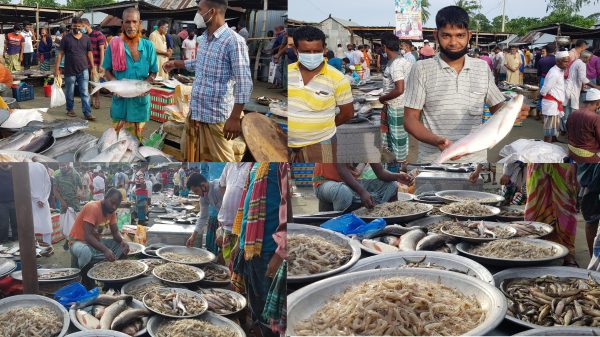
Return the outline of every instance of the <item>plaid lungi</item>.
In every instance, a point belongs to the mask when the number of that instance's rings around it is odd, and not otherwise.
[[[558,136],[558,129],[560,122],[560,118],[557,114],[553,116],[544,116],[544,126],[543,124],[544,132],[544,136],[547,137],[553,137]]]
[[[337,162],[337,142],[335,134],[331,139],[314,144],[299,148],[289,148],[289,158],[291,162],[298,163],[333,163]]]

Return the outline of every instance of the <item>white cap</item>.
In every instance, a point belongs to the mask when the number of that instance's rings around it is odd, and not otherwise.
[[[429,43],[429,40],[426,39],[422,42],[426,43]]]
[[[558,59],[567,58],[569,57],[569,52],[567,51],[559,51],[561,52],[557,52],[555,56],[557,60]]]
[[[585,97],[585,101],[596,101],[600,100],[600,90],[594,89],[596,88],[590,88],[592,89],[588,89],[588,90]]]

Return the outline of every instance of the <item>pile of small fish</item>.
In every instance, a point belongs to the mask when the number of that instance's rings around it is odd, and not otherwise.
[[[520,223],[510,223],[510,226],[516,229],[518,231],[517,232],[516,236],[521,237],[527,237],[529,236],[540,237],[545,235],[548,234],[543,228],[539,227],[527,222],[524,222]]]
[[[181,263],[194,264],[200,264],[210,262],[210,258],[207,256],[187,254],[184,254],[172,252],[165,252],[160,255],[169,260]]]
[[[448,244],[453,241],[453,238],[447,235],[434,233],[428,235],[424,230],[418,228],[409,231],[401,236],[397,236],[389,235],[380,237],[376,239],[365,239],[361,241],[363,245],[376,251],[382,253],[400,251],[438,251],[450,253],[452,252],[452,247],[448,247]]]
[[[133,287],[132,288],[128,290],[128,295],[129,295],[133,296],[136,300],[143,301],[144,296],[148,293],[157,291],[161,288],[164,288],[164,285],[158,280],[155,281],[146,283]]]
[[[430,209],[430,206],[426,204],[414,202],[396,201],[397,202],[383,203],[385,204],[376,205],[373,209],[361,208],[353,212],[356,216],[376,217],[386,217],[397,216],[410,215],[419,213],[424,212]]]
[[[0,336],[7,337],[52,337],[56,336],[62,331],[63,325],[63,318],[50,308],[43,306],[30,306],[28,307],[21,307],[10,309],[4,312],[0,313]]]
[[[231,296],[228,291],[224,291],[220,289],[203,289],[199,291],[208,302],[208,309],[220,315],[226,315],[231,314],[240,310],[242,305],[235,297]]]
[[[64,278],[71,277],[79,273],[78,271],[68,270],[62,270],[60,271],[56,271],[46,272],[39,274],[38,275],[38,279],[41,280],[61,279]]]
[[[191,283],[196,282],[201,280],[200,276],[195,269],[187,265],[175,263],[166,263],[155,268],[153,272],[156,276],[166,281],[181,283]]]
[[[544,326],[577,326],[600,327],[600,284],[590,275],[588,279],[576,278],[565,278],[549,275],[539,277],[507,279],[501,283],[500,288],[507,298],[508,302],[508,310],[507,314],[523,321]]]
[[[229,281],[231,277],[228,270],[225,268],[219,268],[219,266],[217,265],[210,264],[203,266],[202,269],[205,273],[205,275],[204,280],[215,281]]]
[[[236,333],[228,328],[215,325],[208,322],[197,319],[184,319],[180,320],[173,320],[160,325],[157,331],[157,337],[208,337],[206,336],[215,337],[235,337]]]
[[[288,275],[296,276],[299,275],[308,275],[322,273],[335,269],[343,265],[350,260],[352,253],[349,247],[345,247],[331,242],[321,237],[314,235],[296,234],[294,235],[288,235],[288,259],[289,263],[288,270]]]
[[[501,213],[499,215],[507,217],[524,217],[524,210],[510,209],[501,209]]]
[[[466,270],[462,270],[454,268],[448,268],[448,267],[431,262],[423,262],[428,258],[425,255],[421,260],[415,261],[409,260],[403,257],[403,260],[405,264],[400,266],[400,268],[423,268],[432,269],[445,270],[459,273],[476,277],[478,276],[470,273],[471,269],[467,268]]]
[[[98,304],[89,306],[82,308],[76,310],[76,317],[79,323],[89,330],[93,330],[98,329],[119,331],[132,336],[145,328],[148,321],[148,317],[152,314],[145,308],[136,308],[132,307],[132,301],[133,297],[128,295],[111,296],[117,300],[107,306]],[[109,303],[108,298],[103,303]]]
[[[147,259],[143,259],[137,260],[147,265],[148,267],[148,271],[147,269],[146,275],[150,275],[155,267],[159,266],[167,262],[163,261],[165,260],[149,258]]]
[[[441,207],[440,210],[452,214],[466,216],[489,216],[494,214],[490,209],[483,205],[477,202],[473,201],[469,201],[467,202],[460,202],[454,203]]]
[[[452,225],[443,226],[441,230],[447,234],[465,237],[478,238],[509,238],[513,236],[513,232],[505,228],[499,227],[486,227],[482,220],[478,222],[466,222],[460,223],[458,222]]]
[[[123,279],[134,276],[138,275],[143,272],[145,268],[143,264],[137,261],[127,260],[118,260],[113,262],[104,262],[100,263],[93,267],[90,271],[92,277],[96,279],[111,280],[116,280]]]
[[[143,302],[150,308],[162,314],[177,316],[183,316],[198,315],[207,310],[207,303],[196,297],[175,291],[163,290],[164,291],[151,292],[146,295]]]
[[[453,288],[437,283],[411,277],[392,277],[380,279],[370,280],[350,287],[341,294],[330,299],[307,319],[297,323],[294,329],[295,335],[306,336],[314,335],[329,336],[390,336],[461,335],[475,328],[484,321],[486,314],[475,297],[468,296]]]
[[[556,248],[552,247],[545,247],[525,241],[516,239],[503,239],[481,244],[473,247],[469,249],[469,253],[479,256],[506,259],[513,259],[517,260],[546,258],[557,254]]]
[[[493,203],[498,201],[498,199],[496,198],[475,198],[467,197],[452,195],[444,195],[443,199],[451,200],[457,202],[471,202],[471,201],[479,203]]]

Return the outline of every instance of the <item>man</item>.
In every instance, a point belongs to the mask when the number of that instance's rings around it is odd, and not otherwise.
[[[538,47],[534,48],[534,55],[533,66],[537,68],[537,65],[539,61],[544,55],[542,55],[542,51],[538,48],[536,48]]]
[[[0,244],[10,241],[17,241],[18,239],[17,231],[16,212],[14,196],[12,172],[13,164],[2,163],[0,166],[0,184],[2,187],[2,193],[0,193]],[[10,227],[11,236],[9,236],[9,229]]]
[[[520,78],[520,73],[519,69],[523,65],[521,56],[518,52],[518,48],[513,45],[510,49],[510,54],[506,55],[504,66],[507,70],[507,82],[511,84],[520,84],[521,79]]]
[[[343,49],[342,44],[338,44],[337,47],[337,49],[335,55],[338,58],[342,59],[346,57]]]
[[[480,59],[485,61],[488,65],[489,66],[491,71],[495,70],[494,69],[493,66],[493,62],[488,53],[486,52],[488,51],[482,51],[480,55],[479,56]]]
[[[290,149],[290,162],[336,162],[336,127],[345,123],[354,116],[353,100],[350,84],[345,76],[324,62],[323,55],[325,36],[323,32],[317,28],[310,26],[303,26],[296,30],[293,35],[295,50],[299,58],[299,62],[293,63],[288,66],[288,75],[290,80],[288,86],[289,97],[288,136],[288,145]],[[341,111],[336,116],[336,106]]]
[[[200,238],[200,247],[204,246],[202,239],[207,227],[209,216],[209,205],[220,211],[223,199],[223,192],[219,185],[219,180],[208,181],[203,175],[196,173],[192,173],[187,181],[186,187],[191,191],[200,196],[200,210],[194,231],[186,242],[186,246],[192,247],[198,235]]]
[[[182,40],[176,32],[176,31],[173,27],[171,30],[171,34],[169,34],[172,44],[172,59],[179,60],[181,59],[181,52]]]
[[[23,36],[21,34],[22,29],[20,25],[15,24],[12,32],[7,34],[6,39],[4,54],[6,59],[6,65],[8,69],[12,72],[21,70],[21,62],[23,62],[24,40]]]
[[[67,115],[70,117],[77,117],[73,110],[74,106],[74,87],[77,82],[82,104],[82,110],[85,118],[89,121],[95,121],[95,117],[91,113],[90,99],[88,88],[91,68],[92,79],[98,76],[94,66],[94,60],[92,51],[91,42],[88,36],[82,33],[83,24],[81,18],[72,18],[72,32],[65,35],[60,44],[60,48],[55,65],[55,78],[61,77],[61,62],[64,56],[64,65],[63,72],[65,80]]]
[[[185,190],[187,181],[187,175],[185,169],[185,168],[187,164],[186,163],[182,163],[181,166],[177,172],[178,176],[179,184],[179,190],[181,191]]]
[[[105,52],[107,44],[106,39],[104,35],[101,31],[101,27],[97,26],[92,29],[90,25],[89,20],[85,19],[81,19],[84,25],[85,30],[89,36],[94,62],[94,67],[97,76],[94,78],[92,78],[92,81],[99,82],[100,78],[104,76],[104,70],[102,67],[104,60]],[[92,105],[94,109],[100,109],[100,93],[99,91],[93,94],[92,101]]]
[[[568,137],[569,157],[577,163],[591,163],[596,164],[600,163],[600,115],[598,111],[600,108],[600,90],[591,88],[586,92],[584,102],[580,109],[573,111],[568,118],[566,126],[568,130],[577,130],[567,134]]]
[[[193,29],[186,27],[188,26],[183,26],[181,30],[178,34],[179,38],[183,41],[183,40],[187,39],[189,31]]]
[[[120,171],[116,172],[113,178],[114,183],[113,183],[115,187],[122,186],[120,185],[127,186],[129,183],[128,178],[126,174],[124,172]]]
[[[400,45],[401,50],[400,51],[404,58],[405,59],[410,62],[411,65],[414,65],[416,62],[416,60],[412,53],[411,54],[412,48],[412,42],[409,40],[401,40]]]
[[[68,235],[80,210],[80,203],[79,194],[83,187],[80,176],[72,167],[72,163],[61,162],[59,165],[59,170],[54,173],[54,194],[60,203],[60,222],[63,227],[63,234]]]
[[[430,46],[429,42],[430,41],[426,39],[422,42],[424,42],[424,46],[420,49],[419,53],[420,55],[420,59],[427,59],[432,58],[435,54],[435,53],[434,49]]]
[[[343,72],[343,63],[342,59],[335,57],[334,52],[330,50],[330,51],[327,52],[327,63],[336,69],[341,72]]]
[[[539,86],[541,89],[544,85],[545,78],[550,69],[556,65],[555,54],[554,56],[555,49],[554,45],[550,44],[542,48],[542,54],[547,54],[541,58],[537,63],[537,73],[540,79]],[[542,105],[542,100],[541,95],[538,100],[537,109],[538,113],[542,111],[541,103]]]
[[[556,65],[549,70],[545,78],[544,84],[540,91],[540,96],[542,96],[542,114],[544,118],[544,142],[556,142],[560,123],[560,119],[564,114],[564,105],[566,98],[566,84],[564,72],[569,62],[569,54],[565,51],[561,51],[556,54]]]
[[[569,63],[565,71],[565,76],[568,77],[570,71],[570,67],[574,61],[580,58],[580,56],[581,52],[582,52],[588,48],[588,45],[586,41],[582,39],[578,39],[575,44],[575,48],[574,46],[569,52]]]
[[[272,56],[272,60],[276,65],[276,74],[280,74],[282,70],[282,65],[276,57],[279,53],[283,44],[285,44],[285,28],[280,25],[274,28],[275,33],[275,37],[271,52],[270,53]],[[272,85],[267,88],[271,89],[279,89],[283,87],[281,82],[282,80],[281,76],[277,75],[275,81]]]
[[[82,200],[86,201],[90,200],[92,192],[92,190],[90,187],[92,184],[93,178],[92,173],[84,168],[84,173],[81,178],[81,180],[83,187],[83,193],[84,199]]]
[[[27,21],[23,21],[24,29],[21,33],[23,37],[23,63],[24,69],[29,70],[33,62],[34,52],[34,41],[37,41],[37,38],[33,28],[32,24]]]
[[[333,204],[333,210],[342,212],[351,210],[350,207],[354,204],[360,203],[367,208],[372,208],[376,205],[390,201],[396,200],[398,189],[398,182],[408,185],[412,184],[413,178],[409,175],[405,173],[392,173],[384,169],[382,165],[373,163],[356,165],[350,164],[334,164],[316,163],[315,168],[313,182],[316,196],[321,201]],[[377,179],[359,179],[367,165],[370,165]]]
[[[103,177],[102,176],[102,172],[99,168],[94,171],[94,177],[92,181],[93,189],[93,200],[97,200],[95,201],[102,200],[104,197],[105,189],[105,181]]]
[[[147,210],[150,203],[150,195],[152,186],[152,182],[149,189],[146,178],[148,167],[148,163],[142,163],[139,168],[134,177],[133,181],[135,185],[136,208],[136,212],[139,224],[145,225],[147,221]]]
[[[496,81],[496,83],[500,81],[505,80],[500,78],[501,70],[505,69],[504,66],[504,54],[502,50],[498,47],[494,48],[495,54],[493,59],[494,67],[494,74]]]
[[[249,33],[244,22],[240,21],[240,22],[238,25],[238,29],[237,31],[239,35],[243,37],[246,43],[249,37]]]
[[[183,60],[195,60],[196,58],[196,52],[197,46],[195,37],[194,32],[193,30],[189,30],[188,37],[184,40],[182,44],[182,48],[184,51],[183,56]]]
[[[405,162],[408,154],[408,135],[404,128],[404,96],[405,80],[409,75],[412,64],[400,55],[400,40],[393,34],[386,34],[382,39],[382,44],[387,55],[389,62],[383,76],[383,86],[384,90],[383,95],[379,97],[379,102],[384,104],[381,125],[383,133],[382,138],[382,147],[390,150],[394,155],[396,162],[401,163]]]
[[[48,201],[52,190],[50,177],[46,168],[43,164],[35,162],[29,164],[29,172],[30,188],[32,208],[32,215],[35,234],[41,234],[44,242],[50,245],[52,244],[51,239],[53,230],[50,209],[50,205]]]
[[[405,92],[405,130],[420,141],[419,148],[418,163],[432,163],[438,158],[440,153],[454,142],[466,136],[481,125],[482,107],[487,103],[492,113],[498,111],[506,100],[495,84],[493,76],[487,64],[483,61],[465,56],[468,51],[468,43],[472,34],[468,29],[469,16],[461,7],[450,6],[442,9],[437,13],[436,20],[437,29],[435,33],[441,54],[429,59],[417,62],[411,71]],[[453,159],[468,163],[487,163],[487,151],[483,150],[476,153]],[[528,107],[524,106],[522,115],[528,114]],[[423,122],[420,121],[423,113]]]
[[[122,18],[122,34],[112,39],[107,49],[103,64],[105,71],[105,79],[110,80],[144,80],[152,84],[158,70],[157,57],[153,44],[149,41],[141,38],[141,29],[140,12],[132,7],[124,10]],[[111,109],[111,116],[113,123],[113,128],[118,131],[123,128],[127,129],[141,141],[143,137],[143,130],[150,117],[150,98],[148,93],[142,93],[140,97],[128,98],[119,97],[118,93],[113,93]]]
[[[86,204],[78,215],[71,231],[68,239],[72,256],[77,260],[77,266],[72,266],[82,269],[90,266],[104,259],[111,262],[122,258],[126,258],[129,251],[129,246],[123,239],[120,234],[117,225],[116,211],[120,205],[122,200],[122,194],[116,189],[109,189],[102,201],[93,201]],[[102,239],[101,234],[108,226],[112,235],[112,239]]]
[[[150,35],[149,38],[153,45],[157,55],[158,74],[161,78],[165,80],[169,78],[169,74],[163,69],[163,65],[168,61],[170,56],[167,45],[166,37],[168,30],[168,21],[164,20],[160,20],[158,24],[158,29],[153,31]]]
[[[353,66],[354,64],[354,51],[353,46],[352,44],[348,44],[347,47],[347,51],[344,53],[346,58],[348,58],[352,63]]]
[[[198,53],[196,60],[176,61],[169,61],[164,67],[166,71],[184,67],[189,70],[196,69],[196,77],[193,85],[190,103],[190,113],[200,146],[198,150],[198,161],[229,162],[235,161],[232,140],[241,135],[241,118],[244,105],[249,101],[253,86],[249,63],[248,48],[243,38],[229,29],[225,21],[225,13],[227,9],[228,0],[201,0],[198,4],[198,12],[195,20],[198,26],[207,28],[202,35]]]
[[[586,73],[587,78],[591,81],[589,82],[595,84],[600,84],[600,81],[597,80],[600,78],[600,57],[594,54],[593,53],[590,60],[587,64]],[[590,51],[591,52],[592,51],[588,49],[588,51]]]
[[[579,109],[579,102],[584,100],[584,97],[582,97],[585,93],[584,89],[587,86],[598,89],[600,86],[591,83],[591,82],[586,75],[586,68],[592,54],[589,51],[585,50],[580,53],[580,57],[571,64],[568,77],[566,84],[566,102],[564,111],[564,115],[561,119],[561,131],[566,133],[567,131],[566,123],[569,116],[572,111]]]
[[[358,45],[353,52],[353,60],[355,67],[356,70],[359,74],[361,78],[362,80],[364,76],[364,69],[363,65],[365,62],[363,50],[363,45]]]

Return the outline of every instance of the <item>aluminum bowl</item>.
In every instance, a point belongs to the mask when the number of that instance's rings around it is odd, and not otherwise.
[[[139,261],[147,265],[148,265],[148,269],[145,275],[148,276],[152,275],[152,270],[155,268],[150,265],[151,262],[156,262],[158,263],[157,266],[169,262],[158,258],[144,258],[137,261]]]
[[[41,162],[56,162],[58,161],[45,155],[30,152],[13,150],[0,150],[0,156],[4,155],[9,156],[15,158],[17,162],[28,162],[32,161]]]
[[[466,242],[462,242],[457,245],[457,248],[460,254],[472,259],[484,265],[503,267],[528,266],[534,266],[542,264],[545,264],[564,257],[568,254],[568,249],[563,245],[553,242],[540,239],[521,238],[512,240],[522,240],[548,248],[553,247],[556,249],[556,254],[552,256],[536,259],[505,259],[481,256],[473,254],[467,251],[474,245]]]
[[[133,256],[138,255],[142,253],[145,247],[141,244],[132,242],[127,242],[127,243],[129,247],[130,251],[128,254],[128,256]],[[132,249],[136,248],[137,252],[132,253]]]
[[[506,222],[518,221],[522,221],[526,219],[524,219],[524,215],[522,216],[512,216],[502,215],[500,214],[496,216],[496,220]],[[523,206],[502,206],[504,207],[500,207],[501,211],[501,212],[506,210],[511,211],[509,210],[520,211],[524,211]]]
[[[220,288],[210,288],[209,290],[222,293],[232,295],[230,296],[234,297],[237,302],[238,306],[236,311],[228,313],[229,314],[220,314],[214,313],[221,316],[232,316],[238,313],[243,310],[246,306],[247,305],[247,301],[245,297],[241,294],[231,290]],[[204,295],[205,290],[203,289],[198,289],[197,292],[203,295]],[[209,312],[213,312],[209,308]]]
[[[38,283],[44,283],[61,282],[74,279],[80,276],[80,269],[76,268],[59,268],[55,269],[37,269],[38,279]],[[54,271],[70,271],[73,273],[66,277],[57,278],[53,279],[40,279],[38,275]],[[17,280],[22,281],[22,270],[11,273],[11,277]]]
[[[198,314],[189,314],[185,316],[179,316],[162,313],[155,310],[146,304],[147,297],[149,294],[145,294],[143,301],[144,306],[149,310],[159,315],[168,317],[181,319],[184,318],[191,318],[199,316],[205,313],[208,309],[208,304],[206,300],[203,296],[198,293],[188,289],[178,288],[162,288],[158,291],[160,292],[173,291],[177,293],[184,294],[197,298],[203,302],[205,307],[204,311]]]
[[[161,248],[156,251],[157,256],[161,258],[170,262],[192,265],[201,265],[205,264],[210,263],[216,260],[216,256],[211,252],[205,249],[191,247],[181,246],[168,246]],[[206,261],[201,263],[186,263],[166,258],[162,254],[169,252],[191,255],[199,256],[205,258]]]
[[[194,281],[174,281],[163,278],[157,275],[157,268],[159,268],[165,266],[165,264],[163,264],[163,265],[155,267],[152,272],[152,275],[158,279],[166,283],[180,285],[193,284],[197,283],[204,279],[205,273],[199,268],[189,265],[184,265],[191,269],[195,272],[199,279]]]
[[[77,310],[72,307],[69,311],[69,316],[72,324],[76,327],[81,331],[85,331],[94,332],[98,331],[98,329],[88,329],[78,321],[76,314]],[[143,303],[139,300],[133,299],[131,303],[128,306],[135,309],[144,309],[145,307]],[[146,326],[144,328],[137,332],[134,336],[138,337],[144,335],[146,332]],[[96,335],[91,335],[94,336]]]
[[[93,140],[83,144],[75,151],[74,156],[74,162],[87,162],[89,161],[101,153],[100,148],[101,147],[97,144],[97,140]]]
[[[481,205],[487,208],[491,211],[493,212],[493,214],[484,216],[471,216],[456,214],[450,213],[446,211],[443,210],[444,206],[440,208],[440,212],[452,217],[463,220],[479,220],[491,218],[495,217],[500,213],[500,209],[499,208],[487,205]]]
[[[525,221],[512,221],[511,224],[513,223],[518,224],[529,224],[537,228],[537,229],[541,229],[544,233],[545,234],[537,235],[531,235],[525,236],[523,237],[532,238],[542,238],[550,234],[554,231],[554,227],[548,224],[542,223],[543,222]]]
[[[299,234],[314,235],[319,236],[333,243],[342,245],[349,246],[352,251],[352,256],[347,263],[335,269],[326,272],[308,275],[301,275],[293,276],[288,274],[287,278],[287,282],[292,283],[310,283],[342,272],[350,268],[360,259],[361,253],[361,249],[357,242],[339,233],[326,229],[314,226],[295,224],[288,224],[288,239],[290,235]]]
[[[205,276],[200,283],[204,285],[215,286],[219,287],[220,286],[226,286],[230,284],[232,280],[220,281],[210,280],[206,278],[206,267],[209,267],[222,270],[225,271],[231,276],[230,272],[228,267],[214,263],[209,263],[211,264],[204,265],[202,268],[205,274]]]
[[[168,246],[168,245],[160,243],[156,243],[144,247],[144,248],[142,251],[142,253],[146,256],[153,258],[157,258],[156,251],[161,248]]]
[[[462,241],[467,242],[478,243],[494,241],[500,239],[504,238],[489,238],[471,237],[454,234],[446,231],[445,227],[442,227],[440,231],[444,234],[461,240]],[[503,239],[514,238],[517,232],[517,230],[506,223],[485,221],[482,221],[487,229],[496,228],[503,228],[509,231],[512,235],[509,237]],[[462,225],[466,225],[464,221],[459,223]],[[478,220],[474,222],[479,222]]]
[[[211,312],[205,312],[202,316],[194,318],[195,319],[206,321],[214,325],[226,327],[234,331],[235,335],[230,337],[246,337],[246,335],[242,328],[231,320]],[[147,326],[149,335],[152,337],[158,337],[157,333],[158,329],[162,324],[172,320],[164,317],[158,316],[153,316],[149,321]]]
[[[295,335],[294,328],[298,322],[308,318],[332,297],[341,293],[350,286],[370,280],[387,277],[412,277],[451,286],[466,295],[475,297],[486,312],[486,318],[478,327],[465,333],[465,335],[484,335],[499,325],[503,320],[507,310],[506,300],[500,291],[490,284],[473,277],[449,271],[415,268],[409,269],[391,269],[369,270],[339,275],[312,284],[298,290],[288,296],[288,335]]]
[[[25,295],[14,295],[0,300],[0,313],[20,307],[44,306],[50,309],[61,317],[63,322],[63,328],[56,337],[61,337],[65,336],[69,328],[70,322],[69,315],[66,309],[59,303],[54,300],[44,296],[27,294]]]
[[[87,331],[82,331],[67,335],[66,337],[130,337],[130,336],[121,332],[114,331],[110,330],[89,330]]]
[[[483,204],[487,204],[492,205],[497,204],[505,200],[505,198],[499,195],[485,192],[478,191],[464,190],[446,190],[435,193],[436,196],[444,200],[445,202],[450,203],[464,201],[462,200],[454,200],[449,197],[454,196],[460,198],[465,198],[472,199],[476,201],[483,199],[494,199],[492,200],[479,203]]]
[[[162,285],[164,285],[162,281],[153,276],[148,276],[142,278],[136,279],[124,284],[121,288],[121,294],[130,295],[131,295],[131,290],[135,287],[150,283],[158,283]]]
[[[14,260],[5,258],[0,258],[0,278],[12,273],[16,268],[16,264]]]
[[[415,196],[415,195],[410,193],[398,192],[397,195],[397,200],[400,201],[410,201],[414,200]]]
[[[482,265],[470,259],[460,256],[452,254],[438,252],[418,251],[411,251],[409,252],[401,252],[389,254],[383,254],[379,256],[373,256],[359,260],[353,267],[344,272],[344,274],[360,271],[382,269],[386,268],[403,269],[408,263],[419,262],[423,264],[431,263],[444,267],[448,270],[475,277],[483,281],[494,285],[494,280],[492,274]]]
[[[356,214],[356,216],[362,219],[367,222],[369,222],[380,218],[385,220],[387,224],[406,223],[426,216],[433,208],[433,206],[429,204],[419,203],[425,206],[426,210],[412,214],[383,217],[364,216]]]
[[[595,280],[600,281],[600,272],[592,271],[586,269],[569,267],[555,266],[550,267],[514,268],[503,270],[493,275],[495,283],[498,287],[501,285],[504,280],[515,278],[532,278],[546,275],[550,275],[558,277],[568,277],[586,279],[588,279],[591,275]],[[511,316],[506,315],[506,319],[521,326],[533,329],[546,328],[546,327],[523,321]],[[551,329],[560,328],[573,328],[571,327],[551,327]],[[565,332],[560,335],[567,335]]]
[[[570,327],[553,327],[537,328],[518,333],[513,336],[600,336],[600,328],[584,327]]]
[[[129,281],[139,277],[145,274],[148,268],[149,267],[145,264],[141,262],[134,260],[123,260],[126,261],[130,261],[135,263],[139,263],[142,267],[143,265],[143,270],[139,273],[138,274],[127,277],[123,277],[118,279],[104,279],[93,277],[93,272],[96,268],[99,265],[103,263],[112,263],[110,262],[102,262],[95,265],[95,266],[88,270],[87,275],[89,278],[98,281],[103,282],[116,283],[120,283]]]
[[[438,223],[445,221],[450,221],[454,220],[453,217],[445,215],[437,215],[433,216],[429,216],[416,220],[410,222],[405,225],[407,227],[417,227],[425,229]]]

